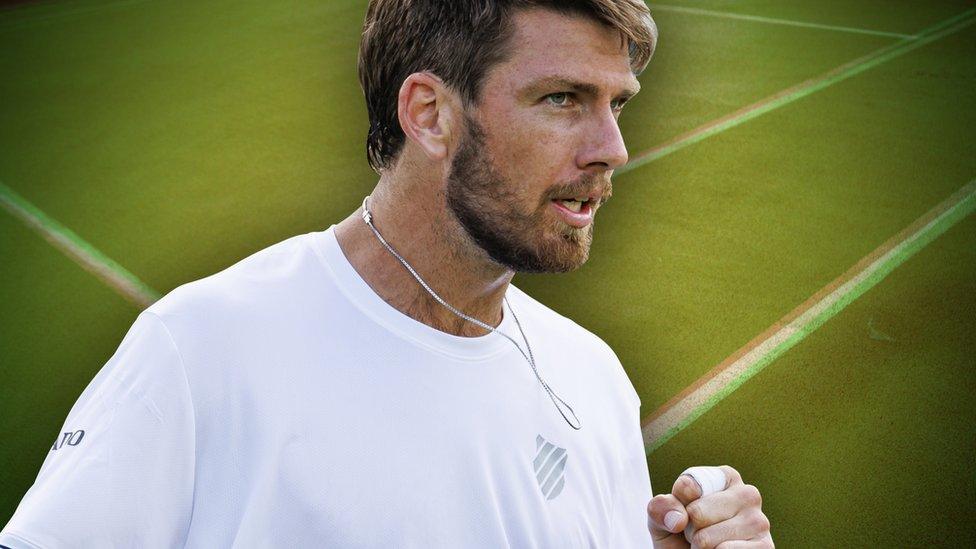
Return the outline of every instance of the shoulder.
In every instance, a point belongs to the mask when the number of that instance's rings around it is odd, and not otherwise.
[[[585,356],[588,360],[584,361],[595,369],[594,374],[602,381],[611,383],[616,393],[639,406],[640,400],[616,353],[601,337],[535,299],[513,285],[508,294],[509,301],[520,319],[524,318],[533,331],[542,335],[551,347],[573,349],[574,356]]]
[[[265,248],[210,276],[181,285],[150,306],[144,315],[151,314],[158,322],[157,328],[169,338],[174,354],[179,357],[188,387],[195,399],[228,398],[248,398],[265,388],[281,364],[300,363],[315,327],[321,325],[319,315],[332,295],[323,281],[327,275],[321,259],[311,242],[316,232],[292,237]],[[227,391],[229,383],[233,383],[235,391]]]
[[[212,275],[177,287],[147,309],[164,325],[180,355],[192,383],[196,375],[219,376],[229,369],[237,373],[249,367],[260,368],[265,363],[255,357],[274,355],[276,349],[301,349],[305,342],[302,338],[316,322],[317,316],[330,296],[324,267],[310,240],[314,233],[293,237],[263,249]]]
[[[313,233],[292,237],[260,250],[215,274],[182,285],[172,290],[147,309],[168,325],[210,319],[224,315],[239,315],[256,314],[276,305],[282,306],[300,295],[305,285],[314,280],[319,268],[318,257],[308,242]]]
[[[608,361],[619,362],[613,350],[598,336],[569,318],[550,308],[516,287],[512,285],[507,296],[511,305],[516,309],[519,318],[524,318],[538,329],[545,330],[547,338],[590,348],[604,356]]]

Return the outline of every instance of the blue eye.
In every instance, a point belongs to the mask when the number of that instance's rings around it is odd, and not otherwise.
[[[546,99],[549,103],[553,105],[562,107],[567,106],[569,99],[569,94],[565,92],[560,92],[547,95]]]

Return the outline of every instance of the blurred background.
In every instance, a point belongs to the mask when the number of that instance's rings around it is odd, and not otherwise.
[[[517,276],[515,284],[606,340],[615,349],[641,397],[648,462],[655,493],[668,492],[677,474],[692,464],[730,464],[760,490],[779,547],[976,546],[976,221],[973,212],[976,156],[976,3],[971,1],[857,0],[674,0],[650,6],[661,33],[657,52],[620,120],[632,161],[615,176],[614,197],[601,213],[590,262],[572,274]],[[365,0],[277,1],[48,0],[0,2],[0,437],[0,524],[5,524],[37,473],[75,399],[113,352],[140,310],[158,296],[295,234],[323,230],[355,210],[377,179],[365,162],[366,113],[355,73]]]

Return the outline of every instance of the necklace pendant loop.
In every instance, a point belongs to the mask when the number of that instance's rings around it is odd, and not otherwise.
[[[369,225],[371,223],[372,217],[370,212],[367,206],[367,202],[369,198],[368,194],[364,199],[362,206],[362,217],[365,223]]]
[[[363,199],[362,210],[362,216],[364,221],[382,245],[387,249],[437,302],[457,316],[490,332],[499,334],[509,340],[519,351],[529,364],[539,382],[548,394],[557,410],[571,428],[575,430],[580,430],[582,426],[581,422],[570,405],[557,396],[542,378],[538,371],[530,344],[518,318],[508,301],[507,296],[503,296],[503,300],[510,312],[526,346],[526,351],[510,336],[488,324],[466,314],[449,304],[432,289],[409,264],[383,237],[371,222],[372,216],[368,208],[369,194]],[[576,422],[575,425],[566,415],[559,403],[561,403],[569,410]]]

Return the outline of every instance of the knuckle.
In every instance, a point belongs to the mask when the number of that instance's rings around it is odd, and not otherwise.
[[[705,517],[700,505],[695,503],[691,503],[686,507],[686,511],[690,522],[697,527],[701,527]]]
[[[743,487],[744,498],[747,503],[754,506],[761,507],[762,503],[762,497],[761,493],[757,487],[750,484],[748,484]]]
[[[739,472],[734,468],[728,465],[723,465],[719,467],[724,471],[726,475],[729,480],[729,485],[740,483],[742,482],[742,478]]]
[[[703,530],[698,530],[692,537],[692,545],[699,548],[704,549],[713,549],[714,545],[711,540],[709,534]]]
[[[686,475],[680,475],[675,481],[673,487],[673,491],[686,490],[694,486],[695,482],[690,476]]]
[[[686,498],[694,498],[696,494],[699,494],[699,491],[697,482],[689,476],[685,475],[680,475],[673,485],[672,494],[678,496],[682,496]]]
[[[669,506],[670,497],[667,495],[657,495],[652,498],[648,504],[648,512],[661,511],[665,509],[665,508]]]
[[[665,497],[662,497],[658,499],[652,500],[652,509],[655,514],[663,517],[668,512],[672,510],[684,510],[684,507],[678,499],[670,494]]]
[[[760,514],[760,530],[765,533],[769,533],[771,525],[768,517],[764,514]],[[770,546],[772,543],[770,540]]]
[[[758,512],[751,515],[749,522],[754,531],[761,533],[765,533],[769,531],[770,525],[768,518],[765,514]]]

